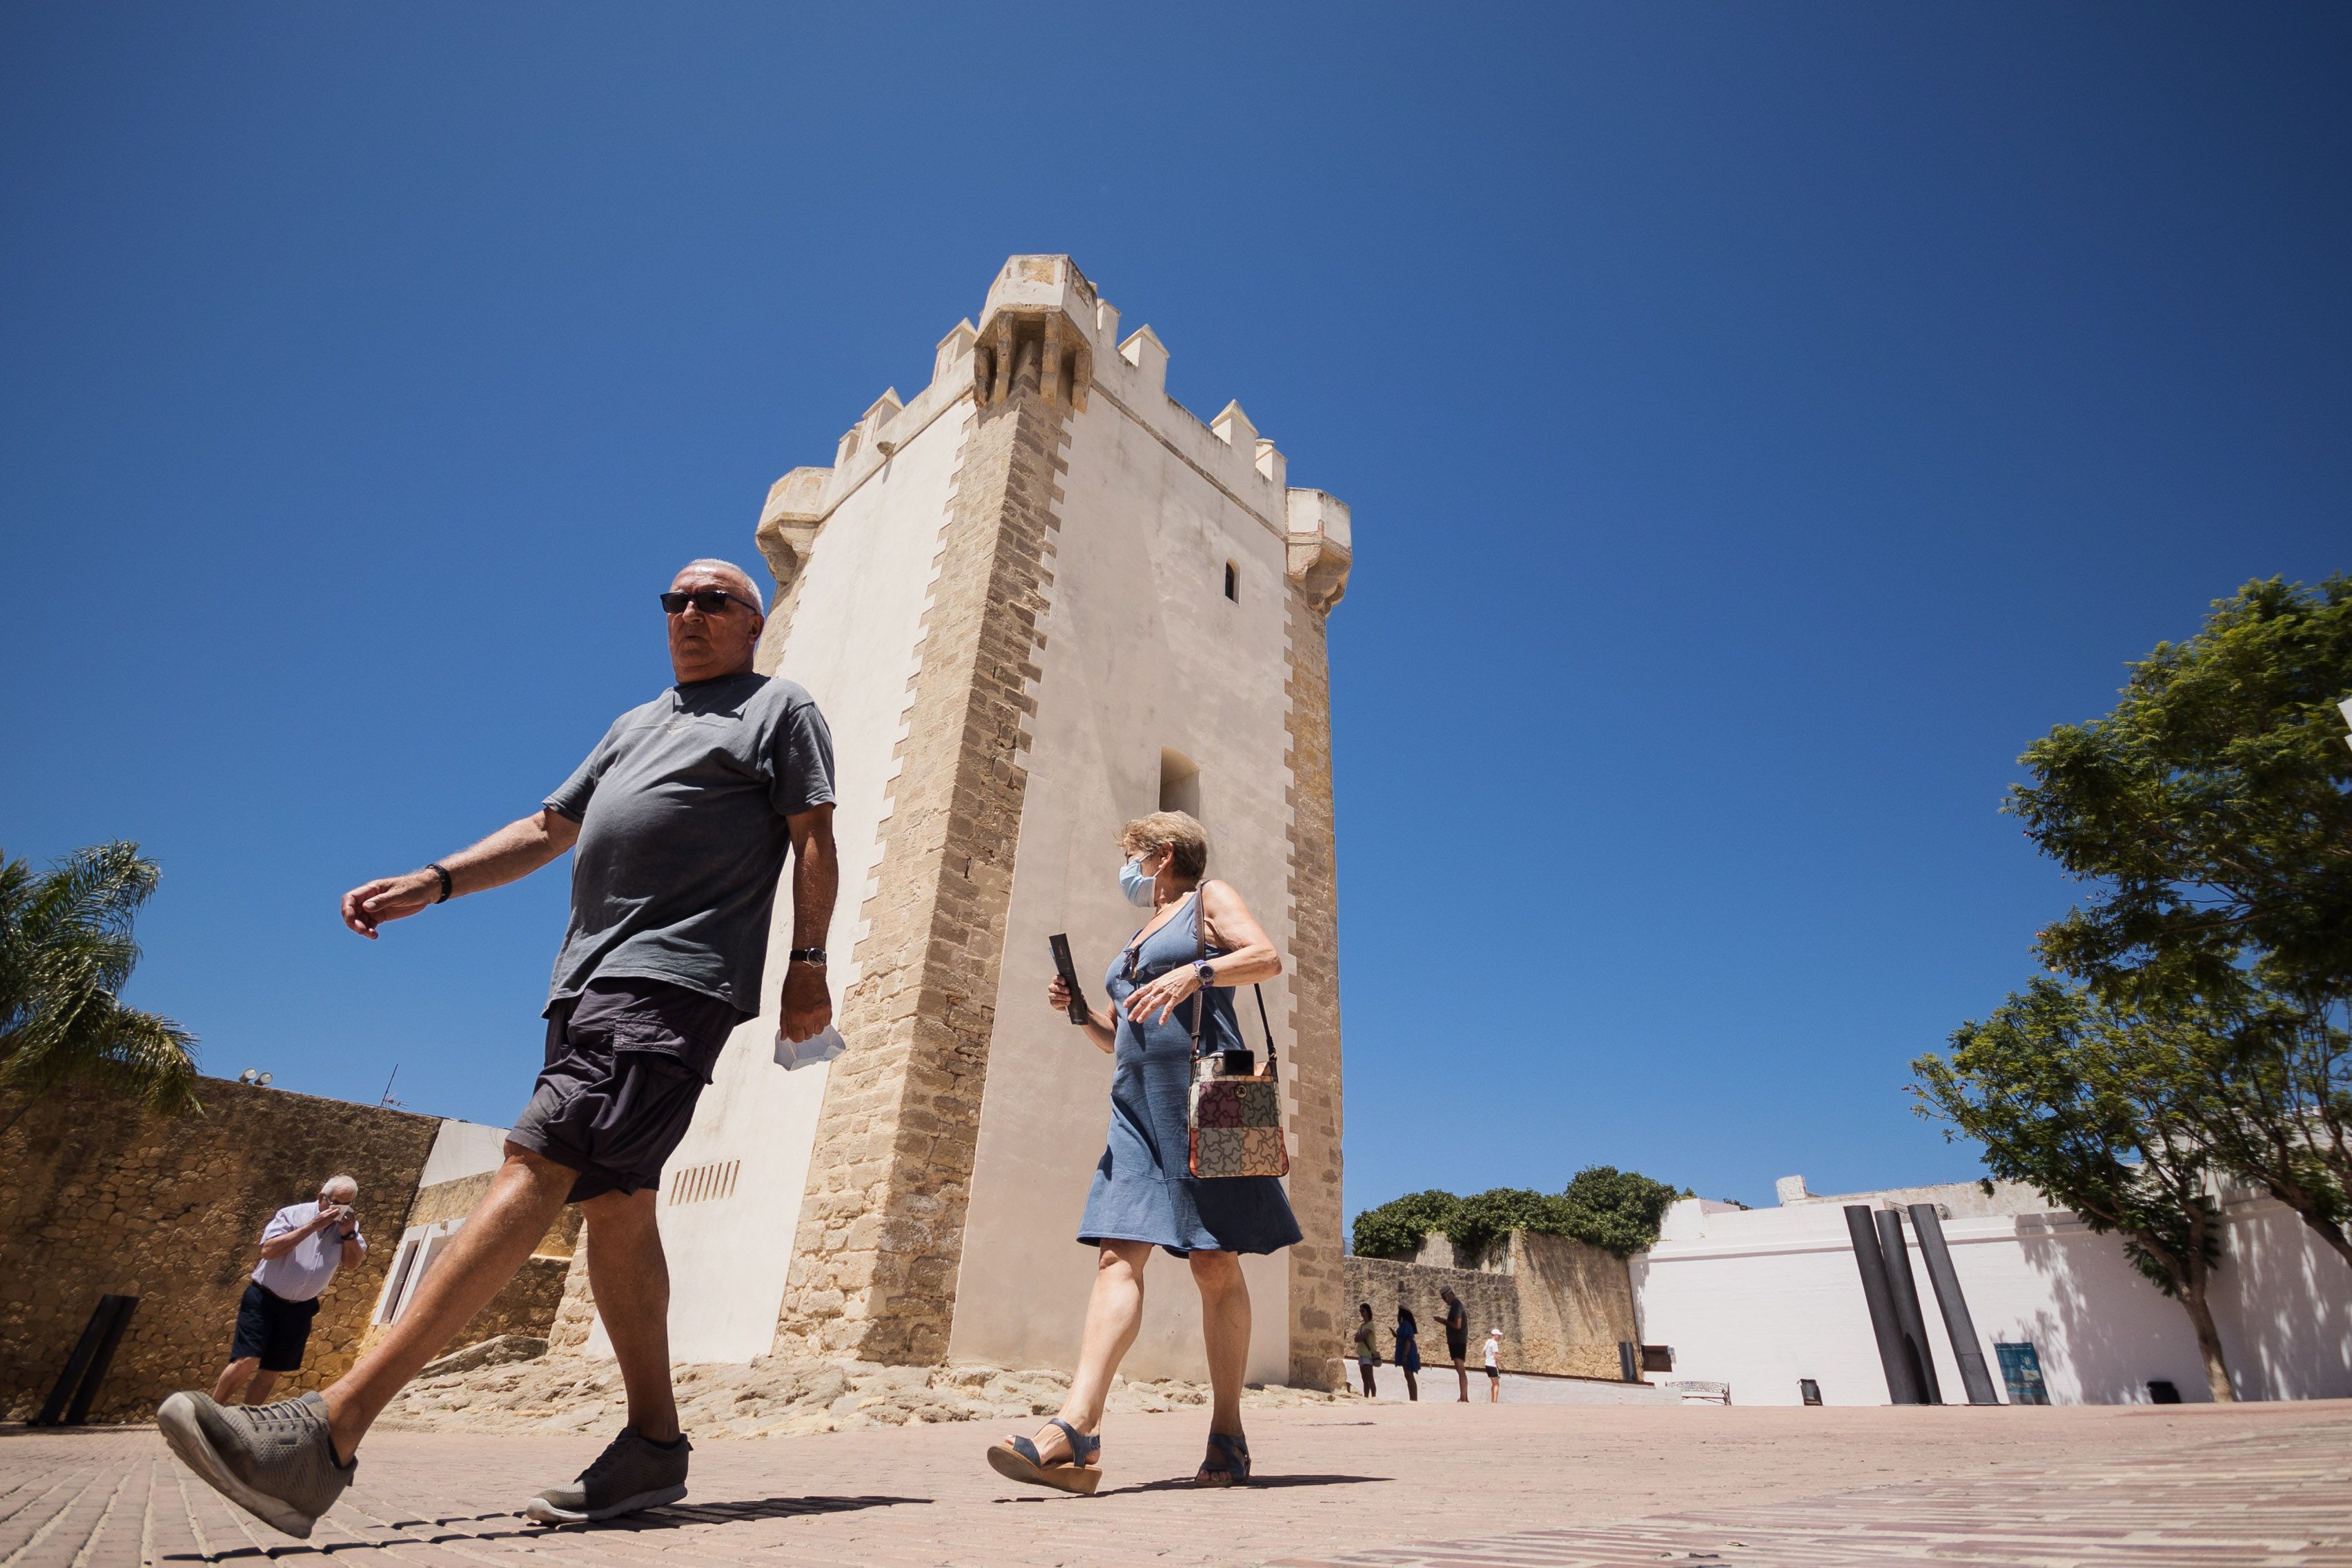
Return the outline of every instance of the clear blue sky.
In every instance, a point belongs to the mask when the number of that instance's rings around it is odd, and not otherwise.
[[[887,384],[910,392],[1007,253],[1062,250],[1171,347],[1171,390],[1203,415],[1238,395],[1307,483],[1353,503],[1359,563],[1333,626],[1350,1210],[1420,1186],[1557,1185],[1599,1161],[1755,1203],[1791,1171],[1825,1191],[1973,1175],[1976,1161],[1908,1112],[1906,1062],[2030,976],[2029,940],[2071,895],[1996,809],[2027,742],[2108,707],[2125,666],[2248,577],[2352,568],[2352,12],[2336,5],[1631,5],[1109,8],[1043,18],[972,7],[16,4],[0,16],[0,841],[36,860],[120,835],[163,863],[132,997],[199,1030],[208,1071],[265,1067],[287,1088],[373,1100],[394,1067],[412,1108],[500,1122],[526,1096],[565,891],[562,871],[358,941],[333,918],[344,887],[420,863],[533,807],[622,710],[668,679],[649,593],[690,555],[744,558],[767,484],[813,461]]]

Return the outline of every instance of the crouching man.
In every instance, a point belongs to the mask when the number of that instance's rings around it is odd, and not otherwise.
[[[239,1304],[229,1363],[214,1386],[213,1400],[223,1405],[265,1402],[280,1374],[300,1370],[318,1301],[341,1267],[358,1267],[367,1252],[354,1209],[358,1185],[351,1175],[336,1174],[322,1184],[314,1201],[280,1208],[265,1227],[259,1242],[259,1259]]]
[[[655,1218],[657,1183],[730,1032],[757,1013],[773,900],[787,856],[793,863],[793,951],[782,984],[780,1031],[794,1042],[813,1037],[832,1021],[824,948],[836,892],[831,736],[806,690],[751,670],[764,611],[757,586],[736,566],[702,560],[681,570],[661,599],[676,685],[622,717],[540,811],[420,871],[369,882],[344,895],[341,915],[352,931],[373,940],[383,923],[522,878],[573,848],[571,918],[550,991],[543,1068],[488,1193],[383,1338],[331,1387],[272,1405],[231,1407],[197,1392],[173,1394],[157,1415],[174,1453],[225,1496],[281,1531],[303,1538],[351,1482],[362,1436],[400,1389],[519,1269],[567,1200],[583,1207],[592,1289],[625,1383],[628,1425],[573,1483],[542,1488],[525,1510],[546,1522],[601,1520],[683,1498],[689,1454],[672,1394],[667,1323],[669,1281]]]

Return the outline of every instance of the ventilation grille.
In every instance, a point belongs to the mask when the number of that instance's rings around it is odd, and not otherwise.
[[[731,1196],[736,1187],[740,1168],[740,1159],[692,1167],[676,1173],[671,1179],[667,1190],[667,1202],[670,1206],[722,1199]]]

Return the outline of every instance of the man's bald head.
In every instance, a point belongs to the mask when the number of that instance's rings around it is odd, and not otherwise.
[[[758,586],[744,570],[730,562],[707,557],[689,563],[676,574],[670,586],[672,594],[689,595],[679,609],[668,613],[668,641],[674,673],[683,684],[750,671],[753,667],[758,637],[764,624],[764,599]]]
[[[672,582],[675,588],[690,574],[707,573],[729,579],[730,589],[740,592],[764,616],[764,595],[751,576],[740,567],[730,562],[715,558],[699,558],[688,563]]]

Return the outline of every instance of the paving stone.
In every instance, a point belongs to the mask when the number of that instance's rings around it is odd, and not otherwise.
[[[2012,1410],[1779,1410],[1483,1405],[1433,1401],[1416,1405],[1358,1403],[1253,1411],[1248,1417],[1263,1484],[1206,1494],[1186,1485],[1204,1429],[1199,1410],[1115,1416],[1106,1430],[1107,1485],[1094,1499],[1034,1493],[997,1479],[980,1458],[992,1430],[971,1423],[698,1444],[688,1500],[611,1526],[544,1528],[520,1517],[532,1490],[578,1471],[603,1436],[379,1432],[363,1447],[358,1481],[307,1543],[287,1539],[228,1505],[172,1459],[152,1427],[0,1433],[0,1568],[170,1568],[320,1555],[346,1568],[702,1568],[753,1562],[862,1568],[936,1568],[942,1564],[1284,1564],[1299,1568],[1646,1568],[1666,1561],[1738,1568],[1860,1568],[1921,1563],[1975,1568],[2352,1568],[2352,1402],[2252,1406]]]

